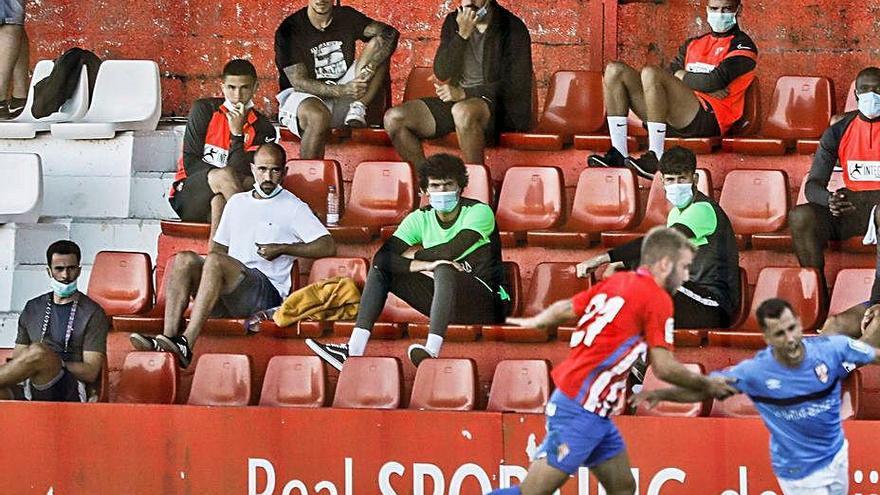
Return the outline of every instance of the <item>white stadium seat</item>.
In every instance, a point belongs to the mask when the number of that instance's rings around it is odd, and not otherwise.
[[[25,106],[21,114],[17,117],[8,121],[0,121],[0,138],[15,139],[31,139],[35,137],[37,132],[49,131],[52,123],[75,121],[81,119],[87,112],[89,105],[88,80],[87,69],[83,66],[77,87],[72,97],[63,104],[59,111],[55,112],[48,116],[38,119],[33,117],[32,110],[34,95],[34,85],[49,75],[54,67],[54,62],[50,60],[41,60],[36,64],[32,76]]]
[[[52,124],[51,129],[53,137],[64,139],[112,139],[118,131],[143,130],[155,130],[161,114],[161,93],[159,69],[156,62],[147,60],[108,60],[101,64],[93,93],[92,104],[85,116],[79,121],[66,123]]]
[[[40,157],[36,154],[30,153],[0,153],[0,208],[0,223],[35,223],[39,217],[42,201],[42,174]]]

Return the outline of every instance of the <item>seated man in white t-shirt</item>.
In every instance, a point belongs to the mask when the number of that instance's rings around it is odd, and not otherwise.
[[[230,197],[213,240],[211,252],[204,258],[191,251],[179,252],[175,258],[165,290],[166,301],[163,334],[155,337],[134,333],[130,337],[133,348],[143,351],[164,350],[175,354],[184,369],[192,360],[192,347],[208,317],[239,318],[279,305],[291,286],[290,272],[295,257],[317,258],[335,255],[335,243],[327,230],[314,215],[307,204],[280,185],[287,172],[285,150],[277,143],[266,143],[256,151],[251,169],[255,181],[253,190],[236,194]],[[179,334],[190,297],[194,298],[190,320],[183,334]]]

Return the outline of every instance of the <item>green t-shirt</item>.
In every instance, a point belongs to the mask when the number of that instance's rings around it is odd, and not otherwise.
[[[693,202],[684,209],[672,208],[667,217],[667,227],[671,227],[676,224],[678,224],[688,227],[694,234],[694,238],[690,240],[698,247],[708,244],[710,236],[715,233],[718,225],[718,220],[713,207],[710,202]]]

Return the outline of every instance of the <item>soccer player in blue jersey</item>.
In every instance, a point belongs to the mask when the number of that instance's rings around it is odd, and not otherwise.
[[[772,466],[784,495],[845,495],[848,491],[848,445],[843,432],[840,416],[841,401],[840,396],[841,382],[854,369],[865,364],[880,363],[872,327],[859,341],[840,335],[803,338],[801,322],[788,302],[780,299],[769,299],[761,304],[757,311],[757,318],[768,346],[754,357],[712,375],[725,377],[738,390],[750,397],[771,434],[770,447]],[[679,388],[668,388],[640,393],[633,397],[633,403],[646,401],[652,406],[661,401],[696,402],[709,398],[703,391]]]

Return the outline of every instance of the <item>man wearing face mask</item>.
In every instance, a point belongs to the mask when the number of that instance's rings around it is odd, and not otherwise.
[[[176,175],[168,196],[171,206],[184,222],[211,223],[210,237],[214,235],[226,202],[235,194],[250,188],[252,181],[249,168],[254,152],[259,145],[268,142],[277,142],[277,132],[267,118],[255,109],[252,99],[258,87],[256,70],[249,60],[235,59],[227,63],[223,70],[221,88],[224,98],[201,98],[193,104],[188,117],[183,144],[183,154],[179,161]]]
[[[50,245],[46,252],[47,257],[50,292],[28,301],[19,318],[16,342],[11,361],[0,367],[0,398],[33,400],[82,402],[89,400],[87,388],[97,389],[106,355],[106,337],[111,324],[101,307],[76,289],[80,272],[81,252],[76,244],[67,240],[59,240]]]
[[[656,66],[646,66],[640,72],[621,62],[612,62],[606,68],[604,76],[604,95],[612,147],[606,155],[593,155],[587,160],[590,167],[629,167],[647,179],[651,179],[664,152],[666,135],[685,137],[708,137],[724,135],[742,117],[746,92],[755,77],[757,50],[755,43],[739,27],[737,19],[742,13],[741,0],[708,0],[706,10],[710,32],[686,41],[670,64],[668,71]],[[627,116],[630,109],[645,122],[648,131],[649,151],[639,158],[630,158],[627,143]]]
[[[449,323],[480,324],[499,323],[504,321],[508,296],[502,285],[503,275],[500,240],[493,212],[488,205],[460,195],[468,182],[467,171],[461,159],[447,153],[430,156],[419,168],[420,189],[430,196],[430,204],[409,214],[375,256],[363,292],[356,324],[348,344],[327,344],[309,339],[305,342],[315,353],[339,371],[348,357],[363,355],[371,331],[383,308],[390,291],[430,318],[430,327],[426,345],[414,344],[408,350],[410,360],[416,367],[425,358],[437,358]]]
[[[291,270],[295,257],[317,258],[335,255],[335,243],[327,230],[314,215],[308,205],[280,185],[286,174],[286,153],[278,143],[268,143],[260,146],[254,155],[254,162],[251,166],[253,189],[235,195],[229,200],[213,240],[211,252],[204,258],[191,251],[177,252],[172,266],[168,268],[169,278],[165,288],[166,301],[163,334],[154,337],[133,332],[130,337],[133,348],[143,351],[164,350],[175,354],[183,368],[188,367],[193,355],[192,349],[208,317],[241,318],[280,304],[291,288]],[[194,300],[190,319],[181,335],[183,316],[192,296]]]
[[[691,277],[675,293],[673,298],[677,328],[724,328],[731,325],[734,311],[739,301],[741,287],[739,283],[738,252],[734,233],[728,217],[715,200],[697,190],[696,158],[692,151],[677,146],[666,152],[659,163],[667,199],[673,206],[667,217],[667,226],[677,230],[690,239],[697,247],[697,253],[690,270]],[[604,264],[611,263],[622,264],[630,268],[638,265],[639,255],[643,240],[639,239],[579,264],[577,270],[578,277],[585,277]]]

